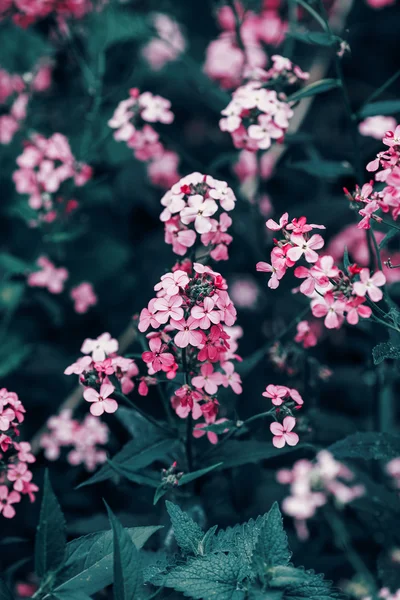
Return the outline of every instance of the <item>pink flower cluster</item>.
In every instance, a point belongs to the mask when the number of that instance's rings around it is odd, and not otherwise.
[[[299,441],[298,435],[292,431],[296,424],[296,420],[292,415],[292,409],[296,410],[301,408],[304,402],[301,396],[297,390],[286,386],[269,384],[266,388],[262,395],[270,400],[274,406],[278,407],[275,411],[275,418],[283,417],[282,423],[277,421],[270,424],[270,430],[273,435],[272,443],[277,448],[282,448],[287,444],[294,447]]]
[[[304,540],[308,538],[308,532],[306,521],[315,515],[318,508],[325,505],[331,500],[338,506],[343,506],[365,494],[365,489],[363,485],[352,485],[354,474],[343,464],[335,460],[329,451],[323,450],[318,453],[314,462],[304,459],[297,461],[291,469],[282,469],[277,472],[277,481],[282,484],[290,484],[290,495],[284,499],[282,506],[283,512],[295,519],[296,528],[299,538]]]
[[[129,89],[130,97],[120,102],[108,124],[114,131],[114,140],[119,141],[124,141],[133,151],[136,159],[148,163],[148,173],[152,182],[163,187],[168,187],[174,184],[179,178],[177,171],[179,160],[178,154],[165,149],[156,130],[151,125],[155,123],[170,124],[174,119],[170,101],[160,96],[147,92],[142,93],[136,88]]]
[[[378,153],[376,158],[367,165],[367,170],[370,172],[378,171],[375,176],[375,180],[380,183],[385,183],[384,187],[379,191],[375,191],[373,187],[373,181],[363,185],[361,189],[357,186],[354,193],[350,194],[346,188],[344,190],[350,202],[363,206],[359,210],[359,214],[363,217],[357,226],[362,229],[369,229],[371,219],[381,223],[382,217],[376,213],[380,212],[384,213],[390,213],[393,219],[396,220],[400,213],[400,124],[394,130],[386,131],[382,141],[388,148],[382,152]]]
[[[392,593],[388,587],[385,587],[380,589],[376,597],[379,598],[386,600],[400,600],[400,590],[399,588],[396,592]],[[363,597],[362,600],[373,600],[373,596],[366,596],[368,597]],[[379,6],[373,6],[376,7],[381,7]]]
[[[228,259],[228,247],[233,238],[227,233],[232,221],[226,211],[234,210],[236,198],[232,190],[225,182],[217,180],[210,176],[195,172],[178,181],[161,199],[161,204],[165,207],[159,218],[165,223],[165,242],[172,245],[173,253],[184,256],[190,247],[194,255],[195,244],[200,242],[204,246],[210,249],[210,256],[216,261]]]
[[[92,170],[89,165],[77,162],[73,155],[67,138],[59,133],[54,133],[49,139],[39,134],[33,134],[29,141],[25,141],[23,153],[17,158],[18,169],[13,174],[13,179],[18,193],[29,195],[29,207],[47,214],[54,212],[54,203],[51,195],[59,191],[62,184],[67,181],[73,181],[76,186],[83,186],[92,176]]]
[[[236,89],[232,96],[232,100],[222,112],[223,117],[220,121],[220,130],[229,132],[232,137],[233,143],[236,148],[244,148],[251,151],[266,150],[271,146],[273,140],[282,141],[289,125],[290,119],[293,115],[293,111],[288,102],[279,98],[275,90],[265,88],[260,81],[250,81],[244,85]]]
[[[36,65],[32,71],[23,75],[11,74],[0,68],[0,107],[3,113],[0,117],[0,144],[9,144],[25,119],[29,100],[33,93],[45,91],[50,87],[52,68],[49,62],[41,61]]]
[[[186,45],[185,39],[177,22],[171,19],[168,15],[161,13],[154,13],[151,17],[151,21],[157,35],[158,36],[153,38],[142,48],[142,54],[153,70],[157,71],[161,69],[168,63],[174,61],[185,51]]]
[[[89,471],[93,471],[97,466],[106,462],[107,456],[106,451],[97,447],[107,443],[109,438],[109,430],[106,424],[91,415],[87,415],[82,422],[72,418],[72,411],[68,409],[64,409],[59,415],[50,417],[47,423],[48,432],[44,433],[40,440],[40,445],[44,450],[44,454],[47,459],[51,461],[57,460],[60,456],[62,448],[70,447],[66,457],[69,464],[74,466],[82,464]]]
[[[396,489],[400,490],[400,457],[393,459],[389,462],[386,465],[385,469],[387,473],[393,480],[394,485]]]
[[[112,376],[119,384],[123,393],[128,395],[135,387],[133,379],[139,372],[137,365],[133,359],[123,357],[118,355],[118,341],[112,338],[109,333],[105,333],[94,339],[88,338],[82,343],[81,352],[85,355],[66,368],[64,372],[67,376],[73,374],[79,375],[79,381],[85,388],[83,395],[84,399],[91,404],[90,409],[91,414],[97,417],[105,413],[114,413],[118,407],[118,403],[112,396],[116,388],[110,380]]]
[[[35,462],[35,458],[31,452],[31,445],[27,442],[19,441],[20,433],[18,427],[24,420],[25,409],[15,392],[10,392],[3,387],[0,391],[0,513],[6,518],[12,518],[17,514],[13,505],[19,503],[24,495],[28,495],[31,502],[35,500],[34,493],[38,491],[38,487],[32,482],[32,473],[29,469],[29,465]]]
[[[206,59],[203,70],[210,79],[217,81],[223,89],[231,89],[241,85],[245,72],[265,67],[268,59],[264,48],[264,44],[276,46],[280,44],[286,32],[287,24],[281,20],[277,7],[265,2],[260,13],[245,9],[241,2],[235,1],[236,16],[230,5],[222,6],[218,13],[219,23],[223,31],[218,38],[210,43],[206,52]],[[237,38],[236,17],[240,18],[240,34],[241,44]]]
[[[0,21],[7,17],[11,17],[15,23],[24,28],[28,27],[36,21],[41,20],[53,14],[59,19],[64,20],[68,18],[80,19],[93,9],[95,0],[2,0],[0,7]],[[105,2],[102,0],[97,4],[100,6]]]
[[[272,289],[276,289],[288,268],[294,266],[303,256],[309,267],[297,266],[294,271],[295,277],[303,280],[298,291],[310,299],[312,314],[318,318],[324,317],[324,324],[329,329],[339,329],[345,320],[352,325],[356,325],[360,318],[369,318],[373,311],[366,304],[367,298],[375,303],[384,297],[381,288],[386,282],[385,275],[380,270],[371,275],[369,268],[360,268],[356,264],[349,267],[347,275],[336,266],[332,255],[319,256],[318,252],[324,245],[324,241],[320,234],[310,234],[313,229],[324,229],[323,225],[308,224],[305,216],[289,221],[288,213],[284,213],[278,223],[271,219],[266,222],[267,228],[275,232],[281,232],[282,240],[274,239],[275,245],[271,253],[271,263],[258,262],[255,268],[259,271],[272,273],[268,285]]]
[[[217,396],[219,386],[230,387],[237,395],[242,392],[240,376],[235,372],[232,360],[238,359],[236,339],[241,332],[232,327],[236,319],[236,311],[227,291],[227,284],[221,275],[210,268],[198,263],[186,265],[184,271],[179,264],[175,270],[162,276],[160,281],[155,287],[156,295],[141,312],[138,327],[140,332],[146,332],[151,326],[152,332],[147,334],[150,350],[143,353],[142,358],[147,363],[150,376],[163,371],[168,379],[174,379],[179,369],[183,372],[185,384],[176,390],[171,400],[172,405],[179,417],[185,418],[191,413],[195,420],[203,417],[206,424],[215,423],[219,408]],[[196,430],[202,428],[196,427],[194,434],[198,438],[206,432]],[[215,444],[215,437],[210,440]]]
[[[64,285],[69,276],[68,270],[63,267],[58,268],[45,256],[40,256],[36,262],[39,268],[28,275],[27,282],[30,287],[46,288],[51,294],[60,294],[64,289]],[[97,305],[97,297],[94,291],[92,284],[88,282],[83,282],[70,290],[70,296],[74,303],[74,309],[79,315],[87,312],[91,306]]]

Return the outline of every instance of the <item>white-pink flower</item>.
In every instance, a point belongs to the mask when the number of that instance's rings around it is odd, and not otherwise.
[[[302,234],[292,234],[290,239],[293,245],[287,252],[287,255],[290,260],[297,261],[304,255],[307,262],[312,263],[316,263],[319,257],[316,251],[324,246],[324,240],[319,234],[315,234],[307,241]]]
[[[81,348],[81,352],[84,354],[91,354],[93,361],[97,362],[101,362],[105,359],[107,355],[110,355],[118,351],[118,341],[111,337],[110,333],[107,332],[102,334],[96,339],[87,338],[84,341]]]
[[[188,202],[188,206],[183,209],[180,214],[182,222],[187,225],[193,222],[196,230],[200,234],[209,232],[212,228],[212,224],[209,218],[217,212],[218,206],[215,201],[210,199],[206,200],[200,195],[194,195],[189,198]]]
[[[378,288],[382,287],[386,282],[386,278],[382,271],[377,271],[371,276],[368,268],[363,268],[360,273],[360,281],[354,283],[353,287],[354,293],[358,296],[363,296],[368,295],[371,300],[375,302],[379,301],[383,298],[383,293],[381,289]]]

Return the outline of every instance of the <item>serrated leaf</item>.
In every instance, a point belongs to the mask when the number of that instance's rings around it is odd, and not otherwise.
[[[336,79],[331,78],[327,78],[310,84],[298,91],[289,96],[287,99],[288,102],[297,101],[303,98],[317,95],[338,87],[340,87],[340,81]],[[329,34],[320,34],[325,37]]]
[[[400,112],[400,100],[388,100],[384,101],[381,101],[369,103],[362,107],[358,114],[360,118],[365,118],[370,116],[381,115],[391,115]]]
[[[187,514],[181,510],[179,506],[168,501],[166,501],[166,507],[170,517],[176,541],[184,554],[189,554],[191,553],[198,554],[201,542],[204,537],[204,532],[196,522]]]
[[[274,458],[293,451],[296,449],[307,447],[304,445],[299,445],[295,447],[290,447],[286,446],[281,449],[277,449],[270,443],[253,440],[229,440],[220,447],[216,446],[215,450],[208,457],[207,462],[211,463],[222,462],[223,464],[215,470],[222,470],[251,463],[255,463],[264,460]]]
[[[0,600],[14,600],[14,597],[12,593],[6,584],[1,578],[0,581]]]
[[[268,513],[265,519],[260,532],[255,550],[256,560],[257,564],[262,566],[264,570],[277,566],[286,566],[290,563],[291,553],[289,548],[288,539],[283,527],[283,519],[277,503],[275,502]]]
[[[112,462],[114,466],[124,468],[125,472],[135,472],[146,467],[156,460],[163,458],[166,454],[172,450],[173,444],[170,439],[160,439],[150,444],[145,440],[132,440],[125,445],[120,452],[113,457]],[[106,480],[112,477],[114,473],[113,469],[109,464],[105,464],[90,478],[78,486],[79,488]]]
[[[234,551],[239,556],[241,560],[249,564],[252,562],[254,552],[260,535],[268,515],[266,514],[258,516],[256,520],[251,519],[247,522],[243,524],[239,524],[222,531],[219,531],[212,541],[212,550],[224,552]]]
[[[114,600],[134,600],[138,586],[140,585],[140,560],[139,553],[126,530],[113,513],[106,503],[108,515],[113,532],[113,554],[114,558],[113,565],[114,581],[113,579]]]
[[[238,557],[233,554],[215,553],[207,556],[190,559],[184,566],[177,567],[162,577],[162,585],[180,592],[188,597],[200,600],[243,600],[246,596],[245,579],[250,576],[248,566],[243,564]]]
[[[57,594],[61,592],[71,592],[79,589],[90,596],[112,583],[113,573],[113,535],[111,530],[92,534],[79,538],[67,544],[65,565],[58,575],[55,588],[53,592]],[[153,527],[144,527],[128,528],[127,531],[136,548],[140,549],[150,537],[162,527],[155,526]]]
[[[41,578],[46,574],[52,571],[56,571],[63,563],[66,549],[66,529],[64,516],[57,499],[52,489],[49,478],[48,472],[46,469],[44,480],[43,494],[39,522],[36,533],[35,542],[35,573]]]
[[[395,346],[390,342],[384,342],[377,345],[372,350],[373,361],[375,365],[379,365],[381,363],[386,359],[392,359],[396,360],[400,359],[400,347]]]
[[[339,441],[328,447],[328,450],[338,459],[346,459],[383,460],[388,461],[396,457],[400,456],[400,435],[376,432],[358,432],[347,437]]]
[[[319,32],[313,32],[303,31],[292,29],[287,32],[287,35],[305,43],[313,45],[327,46],[331,46],[339,42],[340,38],[329,33]]]
[[[334,589],[330,581],[325,581],[322,575],[315,574],[313,571],[305,571],[302,569],[296,569],[292,567],[276,567],[269,584],[272,587],[284,588],[283,600],[339,600],[345,598],[344,594],[338,590]]]
[[[185,474],[179,479],[178,486],[182,486],[191,482],[205,475],[214,470],[219,468],[224,464],[221,462],[215,464],[208,467]]]

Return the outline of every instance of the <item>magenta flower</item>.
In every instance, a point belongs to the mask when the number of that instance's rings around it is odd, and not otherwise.
[[[9,492],[7,486],[3,485],[0,488],[0,514],[2,513],[5,518],[12,518],[15,516],[16,512],[12,504],[20,502],[21,498],[20,494],[18,492],[14,491]]]
[[[266,391],[262,393],[262,396],[270,398],[272,402],[275,406],[279,406],[283,404],[284,400],[289,394],[289,390],[286,386],[282,386],[278,385],[276,386],[271,384],[266,387]]]
[[[163,369],[163,367],[170,367],[174,364],[175,360],[173,354],[165,351],[169,347],[165,344],[163,344],[160,337],[156,337],[149,340],[150,351],[143,352],[142,357],[143,361],[151,365],[154,371],[157,372]]]
[[[377,271],[371,276],[368,268],[363,268],[360,273],[360,281],[353,284],[353,288],[355,295],[363,297],[368,295],[371,300],[375,302],[380,301],[383,296],[383,292],[379,288],[383,286],[386,282],[386,278],[382,271]]]
[[[95,416],[101,416],[104,412],[109,413],[113,413],[118,409],[118,404],[116,400],[110,397],[115,389],[113,385],[109,383],[103,383],[99,392],[91,388],[86,388],[83,394],[84,399],[88,402],[92,403],[90,410],[91,414]]]
[[[318,234],[313,235],[309,240],[306,240],[302,234],[292,234],[290,239],[293,245],[287,252],[287,257],[296,262],[304,255],[307,262],[312,263],[316,263],[319,257],[316,251],[324,246],[324,239]]]
[[[174,340],[175,344],[180,348],[185,348],[189,345],[197,347],[203,342],[203,338],[204,334],[200,331],[197,330],[198,326],[198,322],[192,317],[189,317],[186,322],[184,319],[180,320],[171,319],[170,324],[174,328],[180,331],[175,335]]]
[[[272,432],[274,436],[272,440],[273,445],[277,448],[283,448],[286,443],[290,446],[295,446],[299,441],[299,436],[292,431],[296,424],[296,419],[291,416],[286,416],[281,424],[276,422],[271,423],[270,428],[271,434]]]

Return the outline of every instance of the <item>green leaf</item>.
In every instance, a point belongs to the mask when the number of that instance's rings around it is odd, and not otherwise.
[[[314,45],[325,46],[331,46],[335,44],[340,42],[342,40],[337,36],[329,34],[331,33],[302,31],[300,30],[292,29],[287,32],[287,35],[305,43]]]
[[[389,231],[382,240],[379,244],[379,249],[385,248],[388,244],[390,240],[399,235],[399,234],[398,230],[394,229],[390,229]]]
[[[154,495],[153,502],[153,506],[155,506],[162,497],[166,494],[168,490],[164,485],[162,482],[157,488]]]
[[[155,461],[166,456],[173,448],[174,443],[169,439],[160,439],[150,444],[145,440],[132,440],[125,445],[120,452],[115,455],[112,460],[113,469],[108,463],[104,465],[90,478],[78,486],[78,489],[82,487],[110,479],[114,473],[113,468],[122,468],[126,477],[128,473],[134,473],[141,469],[146,467]]]
[[[338,87],[340,87],[341,84],[339,80],[331,78],[326,78],[308,85],[288,97],[287,100],[289,102],[293,101],[297,101],[303,98],[317,95]],[[325,37],[329,34],[318,34]]]
[[[220,462],[216,464],[199,470],[194,471],[190,473],[183,475],[179,480],[178,486],[181,486],[191,482],[222,466],[223,464],[224,463]]]
[[[400,100],[388,100],[384,101],[380,101],[367,104],[361,108],[358,114],[359,118],[365,118],[370,116],[381,115],[391,115],[400,112]]]
[[[52,594],[51,598],[57,598],[57,600],[91,600],[90,596],[88,595],[84,592],[80,590],[76,590],[70,591],[66,590],[62,590]]]
[[[160,482],[160,474],[150,472],[149,474],[145,473],[136,473],[136,472],[118,465],[111,460],[107,460],[107,462],[116,473],[122,476],[131,481],[140,485],[146,485],[157,488]]]
[[[208,457],[207,462],[213,464],[217,462],[224,463],[216,470],[223,470],[251,463],[255,463],[264,460],[274,458],[301,448],[307,447],[305,444],[294,447],[285,446],[283,449],[277,449],[269,442],[262,442],[255,440],[229,440],[220,447],[216,446],[215,450]]]
[[[3,378],[18,369],[33,351],[33,345],[25,344],[24,346],[21,340],[17,342],[12,338],[10,343],[8,338],[5,343],[0,349],[0,378]]]
[[[6,271],[5,272],[10,275],[19,274],[24,274],[32,271],[38,268],[32,264],[10,254],[1,252],[0,255],[0,270]]]
[[[263,564],[264,569],[277,566],[286,566],[290,563],[291,553],[289,546],[287,536],[284,530],[282,516],[277,503],[275,502],[268,513],[261,530],[255,550],[257,564]]]
[[[219,531],[212,541],[212,550],[224,552],[234,551],[242,561],[251,564],[254,552],[262,530],[267,518],[268,514],[261,515],[255,520],[251,519],[247,522],[243,524],[239,524],[222,531]]]
[[[184,554],[188,554],[192,553],[196,554],[200,554],[201,543],[204,537],[204,533],[198,524],[187,514],[181,510],[179,506],[172,503],[173,502],[166,501],[166,507],[170,517],[176,541]]]
[[[287,163],[289,167],[309,174],[316,177],[328,179],[333,179],[342,176],[352,175],[353,171],[351,164],[346,161],[331,161],[314,158],[308,160],[291,163]]]
[[[56,594],[80,590],[90,596],[112,583],[113,575],[113,534],[111,530],[87,535],[77,539],[67,544],[65,565],[58,574],[55,588],[52,592]],[[137,549],[141,548],[150,537],[162,527],[155,526],[153,527],[139,527],[126,529]]]
[[[134,600],[137,589],[140,584],[140,560],[139,553],[126,530],[115,516],[107,504],[106,506],[113,532],[114,578],[114,600]]]
[[[248,567],[234,554],[215,553],[202,557],[192,558],[183,566],[179,566],[168,573],[157,578],[155,584],[170,588],[183,593],[185,596],[200,600],[244,600],[246,596],[245,580],[250,575]]]
[[[344,268],[347,273],[348,271],[348,269],[351,263],[350,264],[348,249],[346,245],[344,249],[343,262]]]
[[[374,347],[372,350],[373,361],[376,366],[381,363],[386,359],[393,359],[397,360],[400,359],[400,347],[395,346],[390,342],[383,342]]]
[[[52,571],[56,571],[63,563],[66,549],[66,530],[64,517],[57,499],[52,489],[49,478],[48,472],[46,469],[44,480],[43,495],[40,513],[40,517],[35,540],[35,573],[41,578],[48,573]]]
[[[333,588],[331,582],[325,581],[322,575],[315,574],[313,571],[306,571],[302,569],[296,569],[292,567],[276,567],[270,570],[271,579],[269,582],[270,587],[284,589],[283,600],[337,600],[346,598],[343,593]]]
[[[1,578],[0,581],[0,600],[14,600],[14,597],[10,590],[6,584]]]
[[[400,435],[376,432],[358,432],[347,437],[339,441],[328,447],[328,450],[338,459],[353,459],[376,460],[383,460],[387,461],[400,456]]]

